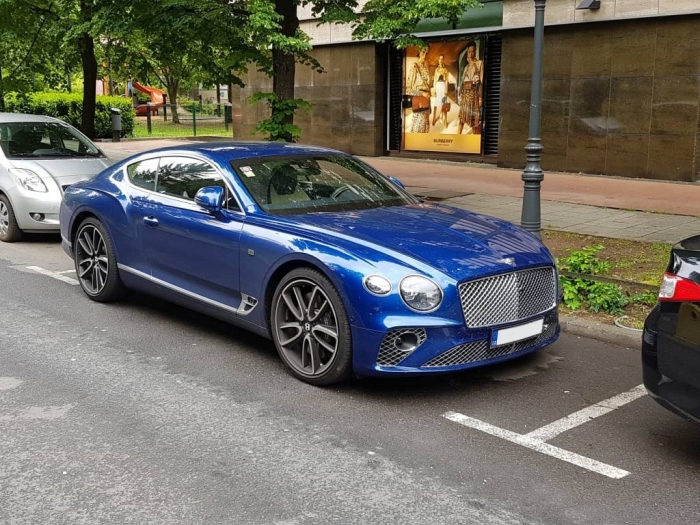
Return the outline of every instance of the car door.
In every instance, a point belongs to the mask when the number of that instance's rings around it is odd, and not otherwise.
[[[128,228],[121,229],[115,226],[114,231],[124,231],[123,235],[127,236],[118,243],[121,250],[119,254],[120,264],[124,270],[148,279],[151,277],[151,261],[147,249],[147,244],[143,234],[147,232],[144,220],[154,204],[156,180],[160,158],[156,157],[139,161],[127,166],[126,173],[131,186],[128,191],[129,199],[125,207],[128,221]]]
[[[241,304],[239,281],[239,247],[244,215],[219,171],[205,160],[188,156],[167,156],[160,159],[155,191],[143,204],[142,237],[146,252],[149,257],[152,276],[156,282],[177,292],[228,310],[236,310]],[[226,189],[227,197],[224,209],[216,214],[197,205],[193,199],[199,189],[207,186],[220,186]]]

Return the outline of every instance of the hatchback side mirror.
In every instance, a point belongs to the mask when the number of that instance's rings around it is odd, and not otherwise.
[[[212,212],[217,212],[221,210],[225,192],[224,188],[217,186],[207,186],[199,189],[196,194],[194,200],[196,204]]]

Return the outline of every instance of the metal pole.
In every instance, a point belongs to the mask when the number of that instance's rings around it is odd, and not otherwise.
[[[543,149],[541,137],[541,111],[543,64],[545,0],[534,0],[535,8],[534,51],[532,74],[532,87],[528,144],[525,148],[527,155],[527,164],[522,176],[524,183],[524,192],[521,224],[523,228],[541,239],[541,223],[540,188],[544,175],[541,165],[541,154]]]
[[[193,102],[192,107],[192,116],[193,128],[193,132],[194,136],[197,136],[196,116],[196,106]]]

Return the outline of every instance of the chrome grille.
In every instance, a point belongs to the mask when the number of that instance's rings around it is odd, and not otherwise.
[[[455,347],[434,358],[423,365],[422,368],[429,368],[453,366],[466,364],[494,358],[516,353],[544,342],[555,335],[558,323],[550,323],[540,335],[536,337],[510,344],[494,348],[490,348],[489,341],[485,339],[472,342]]]
[[[376,361],[379,366],[395,366],[401,361],[410,355],[415,349],[409,352],[403,351],[397,348],[396,343],[397,338],[405,334],[415,334],[418,340],[417,348],[424,343],[427,337],[425,329],[397,329],[389,332],[384,338],[380,346],[380,350]]]
[[[501,274],[481,279],[466,282],[459,285],[460,298],[467,327],[478,328],[515,322],[541,314],[555,307],[557,287],[554,268],[544,267]]]

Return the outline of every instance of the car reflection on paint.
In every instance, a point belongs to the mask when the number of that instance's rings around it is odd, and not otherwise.
[[[552,256],[539,240],[521,229],[499,219],[417,200],[400,185],[352,156],[324,148],[272,143],[215,143],[150,151],[123,161],[91,180],[69,187],[61,205],[61,231],[64,249],[73,258],[82,289],[91,299],[102,302],[117,299],[126,288],[150,293],[211,315],[272,339],[284,364],[299,379],[317,385],[335,384],[353,374],[359,376],[445,373],[515,358],[553,343],[559,335],[557,274]]]
[[[661,285],[658,303],[646,319],[643,333],[642,354],[644,384],[650,394],[659,404],[696,424],[700,424],[700,235],[681,241],[672,248],[670,260]]]

